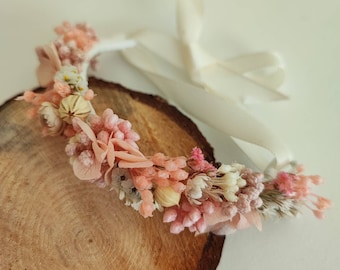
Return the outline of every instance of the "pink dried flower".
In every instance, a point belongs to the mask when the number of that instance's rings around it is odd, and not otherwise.
[[[76,155],[77,145],[76,143],[70,143],[66,145],[65,150],[66,155],[70,157],[71,156],[72,156]]]
[[[192,150],[190,158],[188,160],[188,165],[193,171],[198,172],[208,172],[210,171],[215,172],[216,170],[216,168],[211,164],[204,159],[204,156],[201,149],[197,147],[196,147]]]
[[[187,179],[189,174],[185,170],[181,169],[176,169],[178,170],[172,171],[170,172],[171,178],[172,178],[178,181],[186,180]]]
[[[76,131],[74,130],[72,125],[66,125],[65,129],[64,127],[64,131],[63,135],[68,138],[74,137],[76,135]]]
[[[23,100],[27,102],[32,102],[34,99],[36,95],[33,91],[28,90],[26,91],[25,91],[23,95],[16,98],[16,100]]]
[[[144,217],[152,217],[152,212],[154,211],[155,207],[153,203],[153,195],[151,191],[149,190],[144,190],[140,191],[142,202],[139,209],[140,214]]]
[[[151,189],[152,187],[152,183],[146,176],[142,175],[135,175],[137,176],[133,176],[133,180],[135,187],[139,190]]]
[[[175,221],[177,217],[177,212],[176,208],[172,207],[171,208],[167,208],[164,213],[163,218],[163,222],[165,223],[169,223]]]
[[[322,211],[326,209],[329,209],[331,206],[331,201],[328,199],[324,197],[318,196],[316,196],[317,200],[315,203],[314,203],[317,208]]]
[[[158,166],[164,167],[165,160],[166,158],[164,154],[162,153],[157,153],[153,155],[152,158],[153,163]]]
[[[110,139],[110,135],[108,131],[104,130],[103,130],[97,133],[97,139],[105,144],[108,144]]]
[[[81,152],[78,157],[79,161],[85,166],[83,167],[90,167],[94,164],[94,160],[95,156],[94,157],[94,152],[89,150],[85,150]]]
[[[223,203],[222,206],[223,215],[225,215],[227,219],[227,220],[231,220],[238,212],[238,209],[235,204],[231,204],[227,203],[228,204]]]
[[[191,153],[191,158],[194,160],[199,163],[204,162],[204,156],[201,149],[197,147],[194,147]]]
[[[252,210],[251,205],[251,201],[247,195],[242,193],[238,195],[238,199],[236,203],[235,204],[238,210],[238,212],[243,214],[246,213],[250,212]]]
[[[96,133],[100,132],[103,128],[104,130],[104,125],[102,117],[101,117],[97,115],[91,115],[88,117],[88,121],[93,131]]]
[[[207,211],[211,213],[214,208],[211,202],[205,202],[200,206],[193,206],[188,201],[182,200],[180,205],[168,208],[166,208],[164,213],[163,220],[164,223],[171,223],[170,228],[170,232],[176,234],[180,233],[182,231],[187,227],[191,232],[202,233],[206,231],[207,225],[205,221],[204,216]]]
[[[288,196],[290,196],[293,194],[294,190],[293,184],[294,178],[293,180],[294,176],[293,175],[285,172],[279,172],[277,175],[276,179],[274,181],[274,185],[276,185],[279,191]]]
[[[62,97],[65,97],[71,94],[71,90],[70,86],[66,83],[62,81],[57,81],[59,80],[55,81],[53,87],[56,92]]]
[[[85,24],[79,24],[73,25],[68,22],[64,22],[63,24],[55,28],[55,32],[58,34],[58,38],[54,41],[54,45],[56,49],[61,62],[64,65],[73,65],[80,69],[82,64],[86,57],[86,53],[91,49],[96,42],[98,42],[98,38],[95,32],[92,28]],[[95,60],[91,61],[91,66],[94,67]]]
[[[214,212],[215,206],[211,201],[204,201],[202,205],[203,209],[203,213],[204,212],[208,214],[212,214]]]
[[[94,30],[86,24],[77,24],[73,27],[69,22],[65,21],[63,24],[55,28],[55,31],[58,35],[63,36],[63,40],[66,44],[71,41],[75,41],[76,47],[84,51],[86,51],[90,49],[93,45],[93,43],[97,42],[98,40]]]
[[[89,101],[93,99],[95,95],[93,90],[92,89],[88,89],[85,94],[84,97],[87,101]]]
[[[279,172],[276,177],[276,178],[265,184],[269,188],[274,188],[280,191],[284,195],[288,198],[293,199],[310,209],[317,218],[322,218],[325,210],[331,207],[331,201],[325,198],[315,194],[311,192],[311,184],[317,185],[323,182],[323,179],[319,176],[311,175],[313,176],[304,175],[302,174],[303,170],[303,166],[299,166],[297,174],[283,172]],[[312,199],[315,197],[316,201]]]
[[[173,179],[170,183],[170,186],[176,191],[174,192],[180,193],[184,192],[184,191],[186,187],[183,183],[175,180],[174,182]]]

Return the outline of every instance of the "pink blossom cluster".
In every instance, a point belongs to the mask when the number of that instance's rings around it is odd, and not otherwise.
[[[40,64],[37,69],[37,77],[41,87],[50,87],[54,82],[54,75],[60,70],[62,66],[69,65],[75,66],[79,72],[82,72],[82,65],[86,59],[87,52],[99,41],[93,29],[86,24],[77,24],[74,26],[68,22],[64,22],[61,26],[56,27],[55,32],[59,35],[54,41],[47,45],[37,47],[36,51]],[[95,65],[95,57],[90,62],[93,68]]]
[[[311,184],[317,185],[322,184],[323,180],[320,176],[316,175],[302,175],[303,169],[302,167],[298,167],[298,171],[296,174],[285,172],[279,172],[276,177],[276,178],[266,184],[266,188],[273,188],[279,190],[281,193],[289,198],[295,199],[312,211],[314,215],[318,218],[323,218],[325,210],[331,207],[331,201],[327,199],[312,192],[311,188]]]
[[[202,172],[206,173],[211,172],[216,172],[216,167],[213,166],[210,162],[206,161],[202,151],[200,148],[196,147],[194,147],[188,160],[188,167],[192,170],[197,173]]]
[[[131,129],[131,122],[120,118],[110,109],[106,109],[101,116],[94,115],[90,116],[87,123],[78,118],[73,118],[73,127],[76,131],[76,135],[70,139],[65,149],[66,153],[70,158],[74,173],[81,180],[86,180],[97,183],[98,185],[105,186],[111,183],[111,178],[110,173],[114,167],[127,168],[149,167],[152,166],[152,162],[148,160],[138,149],[136,142],[139,140],[139,136],[135,131]]]
[[[165,187],[170,186],[177,192],[181,193],[185,189],[185,185],[180,181],[186,180],[188,176],[188,172],[183,169],[186,167],[186,158],[182,157],[170,158],[161,153],[157,153],[151,157],[151,160],[155,166],[148,168],[133,169],[131,174],[132,174],[135,185],[138,190],[149,189],[156,185],[156,186]]]
[[[57,39],[53,42],[58,53],[62,65],[72,65],[77,67],[81,72],[81,65],[85,59],[87,53],[98,40],[98,38],[94,30],[85,23],[72,25],[72,24],[68,22],[64,22],[63,24],[55,28],[55,32],[59,35]]]
[[[178,234],[186,228],[188,228],[190,232],[202,233],[206,231],[208,226],[204,218],[204,214],[213,214],[215,210],[215,205],[212,201],[208,201],[208,200],[204,202],[200,205],[194,205],[190,204],[186,199],[179,206],[175,206],[165,209],[163,217],[163,223],[170,223],[170,232],[174,234]]]
[[[241,214],[245,214],[249,212],[262,206],[262,199],[259,197],[264,188],[264,184],[262,183],[263,179],[263,175],[260,173],[252,172],[252,169],[244,169],[241,174],[243,179],[247,181],[247,185],[239,190],[236,194],[239,199],[235,202],[230,202],[226,201],[221,203],[222,211],[230,220],[234,218],[235,215],[239,213]]]
[[[180,157],[170,158],[161,153],[157,153],[149,158],[154,165],[150,167],[140,168],[134,168],[130,169],[130,174],[132,177],[133,182],[137,190],[141,193],[142,203],[141,207],[139,210],[141,214],[145,217],[152,216],[152,212],[156,209],[155,203],[160,204],[158,205],[163,206],[167,203],[166,199],[157,201],[157,199],[152,195],[152,199],[146,201],[144,198],[145,191],[148,190],[147,196],[154,189],[166,187],[171,187],[173,192],[180,194],[184,191],[185,187],[183,181],[188,178],[188,172],[185,170],[187,165],[185,157]]]
[[[213,197],[206,197],[204,201],[199,205],[191,203],[185,198],[179,207],[175,206],[166,209],[162,220],[166,223],[171,223],[170,230],[173,233],[179,233],[187,227],[191,232],[202,233],[208,231],[221,230],[222,227],[235,227],[239,226],[240,215],[247,215],[247,227],[258,222],[257,216],[248,216],[247,214],[262,206],[262,201],[260,195],[264,188],[262,181],[263,179],[263,175],[259,173],[254,173],[249,169],[245,169],[241,171],[242,178],[248,183],[235,194],[239,199],[235,202],[231,202],[220,196],[222,200],[218,201]],[[216,187],[213,186],[209,188],[212,189],[204,191],[208,194],[213,192]]]

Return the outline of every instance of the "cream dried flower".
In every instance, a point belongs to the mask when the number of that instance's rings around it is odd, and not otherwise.
[[[72,123],[72,119],[73,117],[77,117],[83,120],[90,114],[91,110],[91,108],[88,101],[87,101],[80,95],[74,94],[76,95],[71,95],[64,98],[62,100],[59,107],[59,114],[62,119],[66,122],[70,124]]]
[[[241,176],[241,170],[245,168],[243,167],[245,166],[235,163],[231,165],[227,165],[223,164],[218,168],[217,173],[218,177],[214,178],[213,180],[213,184],[214,186],[218,186],[220,188],[223,195],[228,201],[233,202],[237,202],[238,198],[236,194],[239,190],[241,188],[245,187],[247,183]]]
[[[49,102],[43,102],[40,107],[39,110],[40,120],[44,128],[43,132],[44,132],[45,135],[56,136],[60,135],[63,131],[65,126],[65,122],[60,118],[57,106]]]
[[[79,73],[77,67],[70,65],[66,65],[61,67],[59,71],[55,74],[54,80],[57,81],[63,82],[69,85],[73,90],[82,91],[87,89],[87,81],[83,79],[81,75]]]
[[[56,81],[60,81],[64,82],[68,84],[75,85],[81,78],[80,74],[79,74],[78,70],[75,66],[69,65],[63,65],[58,72],[56,72],[54,79]]]
[[[203,191],[208,185],[207,183],[210,179],[210,177],[205,174],[199,174],[195,176],[195,177],[188,180],[187,183],[185,192],[186,196],[191,203],[198,205],[202,203],[198,200],[201,199],[203,195]]]

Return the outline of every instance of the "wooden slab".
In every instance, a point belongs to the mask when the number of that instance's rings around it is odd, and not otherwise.
[[[187,231],[177,235],[170,234],[168,224],[161,223],[161,213],[155,212],[154,217],[145,219],[118,199],[116,194],[79,180],[74,176],[64,151],[66,139],[61,137],[55,138],[41,136],[39,122],[24,117],[29,106],[26,102],[12,101],[7,102],[0,109],[0,269],[215,269],[220,259],[224,238],[212,235],[201,235],[196,237]],[[143,94],[127,90],[120,86],[97,80],[92,78],[89,86],[99,95],[92,101],[99,115],[108,106],[121,117],[131,121],[134,129],[141,135],[140,148],[147,156],[160,151],[171,156],[188,155],[194,146],[201,147],[207,158],[213,160],[213,150],[194,124],[177,110],[158,97]]]

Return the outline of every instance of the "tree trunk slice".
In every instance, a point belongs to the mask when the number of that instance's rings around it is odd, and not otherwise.
[[[79,180],[74,176],[64,151],[67,140],[61,137],[41,137],[39,121],[26,118],[26,112],[30,105],[23,102],[11,100],[0,108],[0,184],[0,269],[7,269],[215,269],[219,263],[224,237],[207,234],[195,236],[187,230],[178,235],[174,235],[169,232],[169,225],[162,222],[162,214],[156,211],[153,218],[144,219],[140,214],[120,201],[116,193]],[[208,160],[214,161],[212,148],[193,123],[174,107],[169,105],[161,98],[128,90],[118,85],[101,81],[91,78],[89,85],[99,95],[92,101],[99,115],[108,106],[122,118],[131,120],[134,130],[140,134],[141,139],[138,143],[142,152],[146,155],[162,152],[170,156],[188,156],[195,145],[202,149]]]

